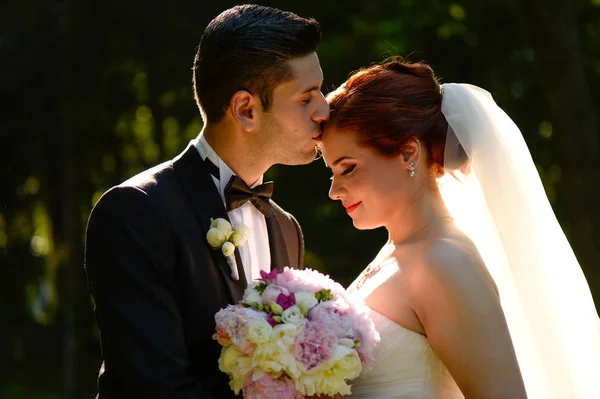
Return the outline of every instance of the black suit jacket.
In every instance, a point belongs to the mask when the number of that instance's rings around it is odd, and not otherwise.
[[[230,267],[221,252],[210,247],[205,238],[211,218],[227,218],[227,213],[213,180],[204,168],[202,158],[191,144],[183,153],[172,161],[156,166],[107,191],[94,207],[87,226],[85,264],[89,288],[95,303],[95,314],[100,329],[102,350],[104,360],[98,380],[99,399],[132,398],[168,398],[172,399],[235,398],[228,385],[228,377],[218,369],[219,344],[211,338],[215,328],[214,314],[222,308],[241,299],[247,283],[239,256],[236,249],[240,280],[232,280]],[[293,217],[273,203],[274,214],[266,219],[269,236],[272,268],[302,267],[304,250],[301,229]]]

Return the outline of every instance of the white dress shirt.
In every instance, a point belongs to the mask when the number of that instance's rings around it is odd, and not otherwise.
[[[271,267],[270,251],[268,233],[265,217],[252,203],[248,201],[238,208],[228,212],[228,217],[234,227],[241,223],[247,226],[249,230],[248,239],[244,245],[238,247],[246,278],[249,283],[260,277],[260,269],[269,272]],[[224,204],[226,204],[224,193],[227,184],[234,173],[230,168],[218,155],[208,143],[202,133],[192,142],[204,161],[207,157],[219,169],[220,179],[213,176],[213,180]],[[259,179],[252,187],[262,184],[263,178],[262,175]]]

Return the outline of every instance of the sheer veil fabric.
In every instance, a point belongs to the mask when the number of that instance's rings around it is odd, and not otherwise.
[[[580,266],[557,220],[546,195],[536,168],[520,131],[506,113],[500,109],[486,90],[467,84],[442,84],[442,111],[449,124],[445,158],[446,174],[437,181],[443,198],[458,226],[474,241],[499,289],[502,303],[529,398],[538,399],[572,399],[597,398],[600,394],[600,323],[589,288]],[[469,161],[466,167],[450,172],[466,154]]]

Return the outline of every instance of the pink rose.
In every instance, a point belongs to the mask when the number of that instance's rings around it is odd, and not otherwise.
[[[243,391],[244,395],[244,399],[295,399],[298,393],[292,380],[284,376],[277,379],[274,379],[269,373],[261,372],[262,376],[254,381],[254,375],[257,371],[250,371],[244,379],[244,386]]]

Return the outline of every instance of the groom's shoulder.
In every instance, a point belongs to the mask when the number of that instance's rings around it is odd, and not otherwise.
[[[168,190],[170,185],[176,183],[176,178],[173,166],[173,161],[167,161],[143,171],[126,180],[116,187],[134,187],[140,189],[149,195],[163,191]]]
[[[160,208],[162,202],[169,198],[169,193],[174,194],[176,189],[177,184],[172,161],[167,161],[139,173],[119,184],[112,187],[101,196],[94,206],[92,213],[102,210],[107,212],[120,214],[132,212],[139,212],[148,207]]]

